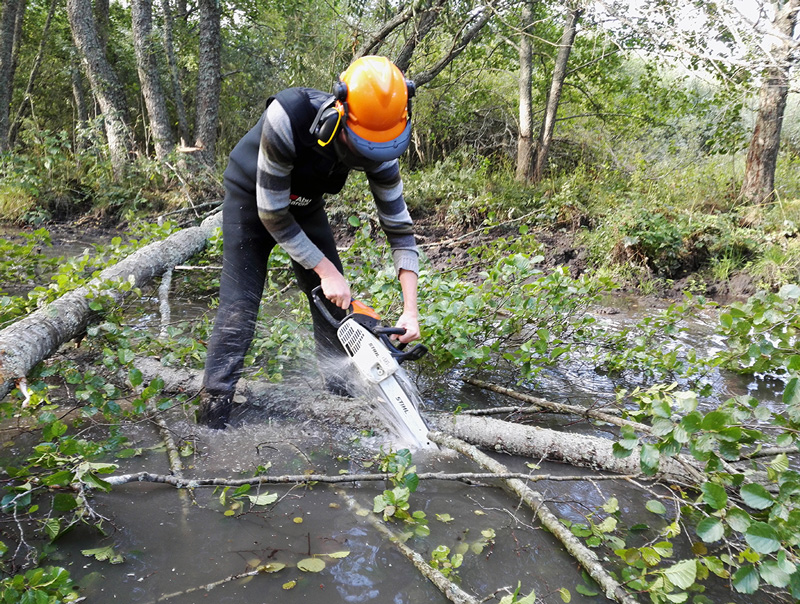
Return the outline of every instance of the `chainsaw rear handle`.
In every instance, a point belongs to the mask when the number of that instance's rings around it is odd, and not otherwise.
[[[321,286],[317,286],[311,292],[314,303],[322,315],[336,330],[347,320],[356,320],[382,341],[389,351],[390,355],[400,364],[407,360],[420,360],[427,352],[427,348],[419,343],[405,352],[406,343],[401,343],[397,347],[388,336],[393,335],[402,335],[406,333],[406,328],[384,326],[378,321],[365,315],[359,315],[352,312],[353,305],[350,309],[350,313],[340,321],[334,318],[324,301],[322,294]],[[365,320],[358,320],[363,316]]]

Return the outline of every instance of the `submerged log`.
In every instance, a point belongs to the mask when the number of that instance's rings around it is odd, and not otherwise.
[[[61,345],[81,335],[90,323],[99,316],[89,308],[90,301],[95,295],[110,296],[119,303],[125,295],[122,291],[113,286],[113,282],[128,282],[139,288],[153,278],[162,274],[168,269],[182,263],[205,247],[215,228],[221,225],[221,212],[204,219],[200,226],[187,228],[177,232],[165,239],[145,246],[118,263],[104,270],[87,284],[68,293],[0,331],[0,401],[14,388],[18,380],[23,379],[34,366],[56,352]]]

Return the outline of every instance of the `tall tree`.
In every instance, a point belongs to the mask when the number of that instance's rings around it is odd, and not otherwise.
[[[176,113],[178,125],[178,133],[181,145],[186,146],[190,144],[190,135],[187,117],[180,80],[174,44],[174,20],[170,0],[162,0],[162,9],[164,17],[163,32],[163,41],[169,74],[173,101]]]
[[[127,117],[127,106],[123,88],[114,70],[106,58],[97,29],[90,0],[67,0],[67,11],[73,38],[94,95],[100,107],[104,120],[110,155],[114,172],[117,177],[122,175],[132,154],[134,138]]]
[[[744,200],[751,203],[762,204],[771,200],[774,194],[774,181],[784,115],[789,91],[790,77],[790,70],[796,58],[796,54],[800,46],[794,38],[794,34],[800,10],[800,0],[787,0],[774,3],[775,13],[773,24],[775,42],[771,53],[773,64],[765,70],[759,98],[759,106],[753,133],[749,146],[741,195]]]
[[[532,108],[532,45],[530,36],[533,24],[533,5],[535,0],[523,0],[521,19],[521,26],[519,48],[519,126],[517,150],[516,179],[521,182],[531,181],[532,173],[533,143]]]
[[[216,0],[199,0],[199,46],[195,125],[195,147],[201,149],[200,158],[208,165],[214,165],[217,130],[219,119],[219,107],[221,87],[221,4]]]
[[[164,91],[161,85],[159,65],[157,58],[157,48],[153,37],[152,14],[152,0],[132,0],[131,5],[133,39],[141,88],[149,119],[150,128],[157,157],[161,160],[174,149],[174,138],[171,128]]]
[[[583,10],[580,6],[570,5],[564,29],[559,43],[550,86],[547,96],[545,111],[541,126],[534,156],[533,180],[537,182],[543,178],[553,137],[558,108],[567,70],[567,66],[577,33],[577,25]]]
[[[14,54],[15,46],[15,38],[18,33],[18,14],[24,11],[24,0],[3,0],[0,6],[0,152],[7,151],[9,147],[10,109],[15,71],[16,61]]]
[[[11,125],[9,136],[9,144],[13,146],[23,117],[30,106],[32,102],[31,97],[38,73],[43,61],[44,57],[45,48],[49,38],[50,28],[54,13],[59,0],[51,0],[50,6],[41,35],[39,47],[28,77],[28,81],[23,96]]]

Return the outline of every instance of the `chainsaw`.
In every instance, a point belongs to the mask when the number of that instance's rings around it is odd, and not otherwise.
[[[389,336],[405,334],[405,328],[383,326],[379,315],[372,308],[357,300],[351,301],[350,312],[340,321],[333,317],[324,300],[320,285],[311,292],[314,303],[324,317],[336,330],[340,342],[370,392],[375,392],[390,416],[389,420],[398,436],[417,448],[437,448],[427,437],[429,429],[419,413],[420,398],[416,388],[400,364],[408,360],[418,360],[427,353],[427,348],[420,343],[405,351],[405,344],[395,346]]]

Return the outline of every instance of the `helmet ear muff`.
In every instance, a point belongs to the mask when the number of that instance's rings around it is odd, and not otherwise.
[[[320,146],[327,146],[335,137],[343,120],[346,120],[346,111],[344,103],[335,96],[320,107],[314,120],[309,130]],[[346,84],[345,86],[345,99],[346,97]]]
[[[336,100],[343,103],[347,100],[348,88],[346,83],[340,79],[334,84],[333,90],[333,94]]]

